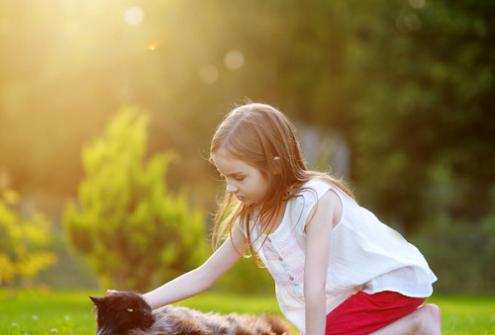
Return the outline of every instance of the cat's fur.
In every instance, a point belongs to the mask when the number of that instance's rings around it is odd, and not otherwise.
[[[127,291],[120,291],[104,297],[90,297],[97,309],[97,335],[289,335],[290,324],[277,316],[263,314],[258,316],[254,315],[245,315],[232,313],[227,315],[223,315],[216,313],[204,313],[188,308],[168,305],[153,312],[151,308],[138,293]]]

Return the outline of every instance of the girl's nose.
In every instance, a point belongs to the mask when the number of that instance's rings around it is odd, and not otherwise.
[[[228,184],[227,183],[226,190],[227,188],[227,192],[233,193],[234,192],[238,189],[232,185]]]

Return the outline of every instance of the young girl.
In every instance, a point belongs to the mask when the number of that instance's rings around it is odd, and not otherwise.
[[[423,303],[432,293],[432,283],[437,280],[421,253],[398,233],[384,224],[372,213],[359,205],[344,184],[326,174],[308,170],[303,158],[294,127],[280,111],[266,104],[251,103],[236,108],[230,112],[216,130],[211,144],[210,161],[226,180],[226,194],[223,204],[215,216],[214,241],[226,239],[204,264],[143,295],[152,308],[157,308],[192,296],[208,288],[248,250],[254,253],[262,260],[274,279],[276,295],[281,311],[304,335],[413,334],[441,335],[440,311],[436,305]]]

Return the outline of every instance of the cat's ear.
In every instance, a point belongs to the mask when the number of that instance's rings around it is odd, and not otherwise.
[[[101,306],[103,303],[105,298],[103,297],[97,297],[89,296],[89,297],[96,306]]]

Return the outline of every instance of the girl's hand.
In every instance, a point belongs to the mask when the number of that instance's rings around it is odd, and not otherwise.
[[[106,295],[111,295],[119,292],[119,291],[111,289],[107,289],[106,291]]]

